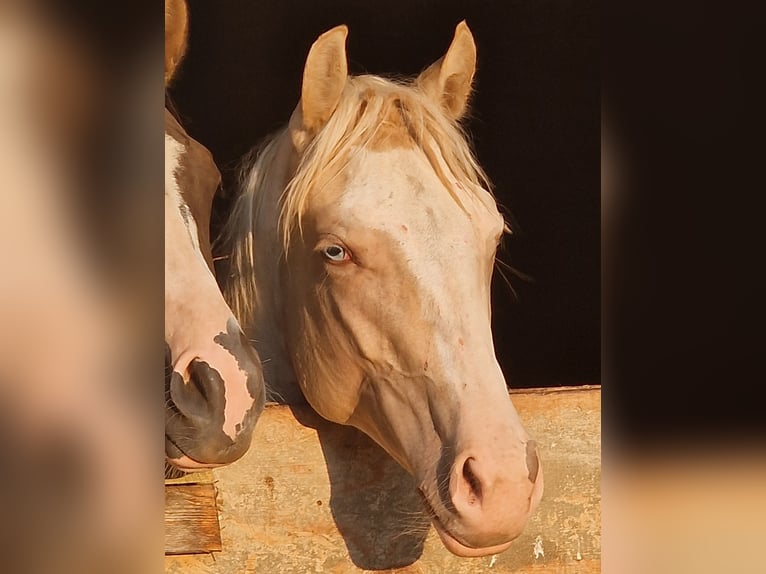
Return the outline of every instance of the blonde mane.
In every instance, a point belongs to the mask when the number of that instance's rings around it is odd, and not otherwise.
[[[400,129],[415,148],[424,153],[434,171],[458,205],[465,210],[462,198],[482,199],[492,189],[489,180],[470,149],[467,136],[459,123],[449,118],[437,103],[416,85],[369,75],[349,77],[337,107],[327,123],[303,151],[294,175],[287,183],[280,200],[279,227],[283,252],[287,253],[295,231],[302,232],[302,220],[313,197],[319,194],[349,163],[355,155],[375,147],[385,129]],[[254,275],[254,227],[265,191],[272,184],[272,169],[284,138],[290,137],[286,127],[244,158],[240,182],[241,195],[237,199],[223,238],[230,251],[230,280],[227,286],[227,296],[238,319],[245,324],[257,305]]]

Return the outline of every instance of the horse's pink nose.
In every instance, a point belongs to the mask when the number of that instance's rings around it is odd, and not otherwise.
[[[512,458],[481,450],[468,451],[456,458],[451,474],[449,491],[463,543],[474,548],[494,546],[509,542],[520,534],[541,496],[542,486],[542,476],[535,441],[528,441],[520,455]]]

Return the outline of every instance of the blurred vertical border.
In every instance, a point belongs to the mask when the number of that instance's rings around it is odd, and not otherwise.
[[[663,573],[766,572],[766,561],[760,548],[766,537],[766,421],[762,400],[764,343],[763,227],[762,127],[755,120],[762,112],[753,85],[764,75],[756,13],[743,3],[611,2],[602,6],[602,266],[603,296],[603,571],[610,573]]]
[[[11,573],[161,572],[163,540],[163,404],[158,372],[162,367],[163,220],[162,213],[163,21],[160,4],[143,0],[127,2],[1,0],[0,5],[0,242],[4,251],[0,269],[0,570]]]

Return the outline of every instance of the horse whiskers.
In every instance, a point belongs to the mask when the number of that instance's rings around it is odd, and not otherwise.
[[[166,414],[168,414],[171,416],[166,416],[166,423],[171,422],[175,419],[183,419],[186,417],[174,409],[166,409]],[[180,429],[183,430],[193,430],[193,426],[189,425],[188,424],[187,429]],[[190,435],[184,438],[194,438]]]
[[[510,290],[514,298],[518,303],[519,297],[517,292],[511,283],[509,279],[503,271],[502,268],[496,265],[495,268],[504,281],[504,282]],[[497,264],[500,261],[496,261]]]
[[[392,538],[397,539],[404,537],[409,537],[416,538],[425,537],[430,530],[431,526],[430,522],[421,525],[417,525],[408,528],[404,528],[400,531],[395,534]]]
[[[419,537],[428,533],[431,522],[429,516],[425,511],[425,507],[421,507],[417,509],[405,508],[395,508],[392,513],[396,519],[397,534],[393,538],[410,537]]]
[[[195,433],[190,432],[186,433],[181,431],[174,433],[174,439],[181,439],[185,440],[194,441],[198,439]],[[194,429],[189,428],[185,429],[180,430],[186,430],[191,431]]]
[[[425,514],[421,514],[418,516],[413,516],[395,520],[395,525],[398,530],[407,531],[411,531],[427,529],[431,522]]]
[[[517,277],[527,282],[533,282],[534,280],[532,277],[520,271],[506,262],[496,257],[495,262],[501,265],[508,271]]]
[[[267,384],[266,391],[266,402],[280,403],[283,404],[286,402],[283,395],[276,390],[271,388]]]
[[[424,517],[424,508],[421,506],[419,506],[415,509],[394,509],[393,512],[397,515],[402,515],[414,517]]]
[[[165,463],[165,479],[172,479],[181,478],[187,475],[188,473],[177,468],[167,463],[167,460]]]
[[[423,521],[425,522],[408,525],[404,525],[397,528],[396,534],[394,534],[393,539],[399,539],[404,537],[423,538],[428,534],[431,528],[431,521]]]
[[[442,480],[437,483],[437,487],[436,492],[438,493],[446,491],[448,492],[450,479],[449,475],[446,475]]]

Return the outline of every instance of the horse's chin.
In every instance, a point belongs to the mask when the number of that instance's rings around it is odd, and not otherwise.
[[[437,517],[432,517],[432,523],[442,542],[446,549],[452,553],[460,557],[480,557],[502,553],[510,547],[512,540],[502,544],[488,547],[478,548],[471,547],[464,544],[459,541],[445,529]]]
[[[219,468],[223,464],[213,463],[202,463],[194,460],[185,455],[178,458],[172,458],[166,457],[166,462],[174,468],[183,472],[196,472],[209,469]]]
[[[191,458],[187,455],[166,435],[166,464],[181,472],[188,473],[201,471],[220,467],[223,464],[213,463],[204,463]]]

